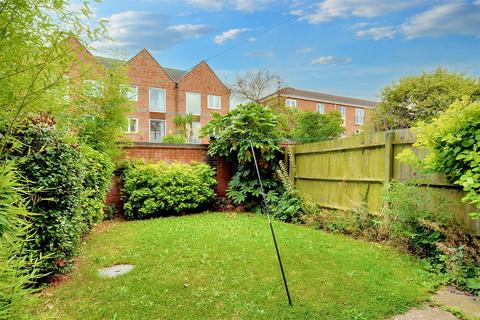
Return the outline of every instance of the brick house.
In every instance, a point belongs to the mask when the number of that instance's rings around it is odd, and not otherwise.
[[[287,107],[294,108],[304,111],[311,111],[323,113],[338,110],[342,115],[344,120],[345,136],[350,136],[359,133],[369,115],[369,112],[376,107],[377,102],[373,101],[334,95],[318,92],[302,90],[290,87],[286,87],[263,99],[268,103],[272,102],[279,103],[284,103]]]
[[[207,63],[202,61],[194,67],[188,70],[181,70],[165,67],[159,64],[146,48],[142,50],[128,61],[124,61],[93,55],[76,40],[72,39],[74,50],[80,61],[92,67],[93,72],[87,73],[91,75],[92,79],[83,79],[84,84],[89,83],[95,86],[101,87],[100,81],[94,76],[102,73],[102,68],[109,68],[115,63],[126,63],[129,82],[128,98],[135,102],[134,110],[128,116],[128,126],[127,131],[131,141],[136,142],[143,142],[160,143],[166,134],[174,134],[176,130],[173,118],[178,114],[194,114],[194,120],[192,126],[193,135],[191,143],[207,142],[206,140],[202,141],[198,138],[199,129],[210,121],[213,113],[225,114],[229,111],[230,99],[230,90],[226,87]]]

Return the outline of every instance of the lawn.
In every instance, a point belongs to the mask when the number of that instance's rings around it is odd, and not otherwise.
[[[275,222],[277,236],[291,290],[294,306],[289,308],[285,296],[268,225],[265,217],[243,214],[235,216],[211,213],[131,222],[109,222],[97,229],[86,242],[81,256],[68,280],[57,286],[46,289],[42,295],[43,303],[36,316],[43,318],[68,319],[381,319],[406,310],[428,297],[434,282],[415,260],[385,246],[369,243],[300,226]],[[114,279],[101,279],[97,274],[97,269],[119,263],[130,263],[136,266],[130,273]]]

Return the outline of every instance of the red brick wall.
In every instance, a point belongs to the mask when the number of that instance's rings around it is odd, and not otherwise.
[[[139,143],[125,149],[125,158],[130,159],[143,159],[149,162],[157,162],[161,160],[169,163],[177,161],[185,163],[189,163],[193,161],[204,162],[212,166],[216,171],[216,175],[217,183],[216,192],[218,196],[225,196],[227,187],[232,174],[229,166],[225,159],[218,157],[211,158],[207,154],[207,149],[208,145],[173,145],[151,144],[143,144]],[[116,175],[112,182],[112,186],[107,196],[106,205],[115,204],[117,209],[121,212],[121,208],[123,208],[123,204],[121,200],[121,179]]]

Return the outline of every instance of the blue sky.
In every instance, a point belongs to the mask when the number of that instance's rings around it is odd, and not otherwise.
[[[103,41],[92,44],[100,53],[107,54],[113,50],[120,50],[129,58],[143,48],[147,48],[163,66],[186,69],[205,59],[226,83],[232,82],[237,74],[251,70],[263,69],[278,73],[284,78],[287,85],[299,88],[376,100],[381,88],[400,77],[432,70],[440,66],[474,76],[480,76],[480,0],[459,1],[425,0],[326,0],[322,1],[280,0],[106,0],[90,4],[95,13],[94,19],[107,19],[111,36],[116,42]]]

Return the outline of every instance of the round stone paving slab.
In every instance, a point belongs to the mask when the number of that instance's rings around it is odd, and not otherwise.
[[[114,278],[127,273],[131,271],[135,266],[130,264],[119,264],[109,267],[103,268],[98,270],[99,274],[100,277],[105,278]]]

